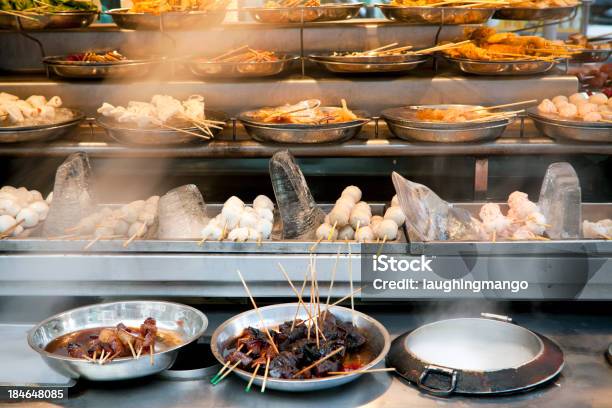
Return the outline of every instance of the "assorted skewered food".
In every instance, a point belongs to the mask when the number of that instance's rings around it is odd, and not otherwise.
[[[265,8],[278,8],[301,7],[317,7],[322,6],[320,0],[282,0],[278,1],[272,0],[267,0],[264,5]]]
[[[254,49],[246,45],[243,46],[211,58],[200,58],[201,61],[220,62],[229,62],[244,63],[248,62],[252,63],[259,62],[269,62],[278,61],[278,56],[272,51],[260,50]]]
[[[565,43],[585,49],[597,50],[610,49],[612,48],[612,40],[608,38],[603,40],[591,42],[587,36],[583,34],[579,33],[574,34],[570,35]]]
[[[407,7],[455,7],[468,8],[472,7],[476,8],[495,7],[502,7],[510,3],[506,0],[392,0],[389,5]]]
[[[391,205],[383,216],[373,215],[370,207],[366,202],[361,201],[362,193],[357,186],[348,186],[343,191],[330,213],[325,216],[325,222],[318,227],[316,231],[317,240],[355,240],[359,242],[364,242],[377,240],[385,242],[397,239],[400,227],[404,224],[405,217],[395,196],[392,200]]]
[[[269,239],[272,232],[274,217],[274,203],[266,195],[260,195],[256,197],[251,206],[245,205],[245,203],[236,196],[232,196],[225,202],[221,211],[216,217],[210,220],[202,230],[202,243],[208,240],[228,240],[237,242],[254,241],[258,241]]]
[[[421,121],[434,122],[455,123],[474,122],[496,120],[511,118],[521,111],[491,112],[489,111],[500,107],[504,107],[536,101],[526,101],[513,104],[509,104],[490,107],[481,107],[461,106],[445,108],[434,108],[422,107],[416,110],[416,119]]]
[[[66,57],[66,61],[75,62],[116,62],[120,61],[127,60],[127,57],[115,50],[100,52],[88,52],[73,54],[71,54]]]
[[[135,13],[150,13],[157,14],[165,12],[206,11],[212,11],[225,9],[230,2],[227,0],[190,0],[186,1],[180,0],[133,0],[133,4],[129,11]]]
[[[344,99],[342,99],[342,107],[321,107],[321,100],[313,99],[299,102],[293,105],[286,105],[278,107],[262,108],[253,112],[249,115],[251,119],[265,123],[277,123],[309,125],[334,124],[353,121],[360,118],[348,108]]]
[[[578,5],[580,1],[574,0],[508,0],[509,4],[509,7],[524,8],[538,8],[561,7],[569,7]]]
[[[587,220],[584,220],[582,226],[583,237],[590,239],[601,239],[612,240],[612,219],[604,219],[596,222],[591,222]]]
[[[29,190],[24,187],[3,186],[0,190],[0,239],[8,237],[21,237],[27,235],[29,231],[36,227],[46,219],[49,209],[49,204],[52,199],[52,193],[46,200],[42,197],[41,193],[36,190]]]
[[[605,122],[612,123],[612,98],[608,98],[604,93],[590,93],[581,92],[568,96],[558,95],[551,99],[544,99],[538,106],[538,112],[544,115],[567,120],[572,120],[588,122]]]
[[[507,202],[509,210],[505,216],[499,205],[494,203],[488,203],[482,206],[479,211],[479,217],[482,222],[482,226],[484,230],[489,236],[489,240],[495,241],[500,239],[519,240],[547,240],[544,236],[545,231],[548,225],[546,218],[542,213],[537,204],[529,200],[527,194],[519,191],[515,191],[509,195]]]
[[[28,126],[47,125],[64,122],[74,118],[74,111],[62,107],[63,102],[59,96],[54,96],[47,100],[46,96],[37,95],[33,95],[24,100],[21,99],[17,96],[4,92],[0,92],[0,127],[15,127]]]

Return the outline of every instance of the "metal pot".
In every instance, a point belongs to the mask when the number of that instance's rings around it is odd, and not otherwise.
[[[387,365],[395,367],[400,375],[424,391],[437,396],[448,396],[454,394],[470,394],[479,395],[509,393],[527,390],[549,381],[560,373],[564,364],[563,353],[558,345],[549,339],[508,321],[502,321],[485,318],[461,318],[439,321],[422,326],[394,340],[387,358]]]

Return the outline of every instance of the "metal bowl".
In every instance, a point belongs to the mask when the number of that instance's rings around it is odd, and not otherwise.
[[[425,55],[398,55],[365,57],[355,56],[341,56],[329,54],[314,54],[307,57],[312,61],[318,64],[328,70],[335,73],[374,73],[397,72],[403,72],[412,70],[426,61],[429,57]]]
[[[301,57],[285,54],[280,54],[277,61],[261,62],[219,62],[207,60],[203,58],[195,58],[185,61],[188,68],[194,75],[204,78],[230,78],[259,77],[272,76],[277,75],[289,69],[294,62],[299,60]]]
[[[465,73],[480,75],[510,76],[517,75],[528,75],[541,74],[549,71],[554,68],[556,64],[563,61],[563,59],[558,59],[554,61],[528,60],[504,61],[483,61],[458,58],[444,57],[450,64],[455,66],[460,70]]]
[[[69,132],[78,126],[85,116],[81,111],[73,109],[69,109],[73,114],[73,118],[69,120],[62,122],[45,125],[10,127],[0,127],[0,143],[15,143],[39,141],[47,141],[55,139]]]
[[[225,17],[226,10],[204,11],[176,12],[166,12],[158,14],[148,13],[137,13],[131,12],[126,8],[120,9],[112,9],[104,13],[111,16],[114,22],[119,28],[133,30],[174,30],[188,30],[204,28],[221,24]]]
[[[419,24],[443,24],[448,25],[471,24],[482,24],[486,22],[493,16],[495,9],[491,8],[469,8],[441,7],[422,7],[418,6],[410,7],[397,6],[386,4],[376,4],[375,6],[380,9],[383,14],[387,19],[400,22]]]
[[[248,11],[254,20],[262,23],[275,24],[302,23],[320,21],[339,21],[351,19],[357,16],[364,3],[344,3],[342,4],[325,4],[320,6],[310,7],[281,7],[277,8],[255,7],[245,7],[244,10]]]
[[[537,107],[527,108],[527,114],[533,121],[537,129],[545,135],[558,141],[569,141],[609,143],[612,142],[612,124],[604,122],[589,122],[566,120],[550,115],[544,115],[539,113]]]
[[[100,12],[96,11],[67,11],[65,12],[58,12],[42,14],[32,13],[27,13],[27,16],[35,19],[18,17],[4,14],[0,14],[0,29],[8,29],[12,30],[21,28],[25,30],[69,29],[89,27],[95,20]]]
[[[363,313],[339,306],[334,306],[329,309],[336,317],[344,321],[353,321],[367,339],[367,343],[376,357],[361,369],[367,369],[372,368],[384,359],[390,347],[390,338],[389,334],[383,325],[371,317]],[[214,356],[221,364],[225,363],[222,354],[225,344],[240,335],[244,329],[250,326],[257,327],[261,325],[260,320],[254,309],[233,317],[222,324],[214,332],[211,339],[211,349]],[[296,392],[315,391],[340,386],[356,379],[361,375],[359,373],[305,380],[298,380],[267,378],[266,388],[283,391]],[[298,303],[286,303],[259,308],[266,326],[272,327],[294,319]],[[238,368],[232,371],[246,382],[251,378],[252,373]],[[254,384],[261,385],[263,381],[263,375],[257,375],[254,380]],[[304,309],[301,308],[297,318],[304,319],[308,317]]]
[[[65,56],[51,56],[43,59],[43,62],[50,73],[64,78],[85,79],[116,78],[116,79],[131,78],[139,78],[147,76],[153,68],[158,66],[164,61],[159,59],[126,60],[111,62],[73,61],[68,61]]]
[[[168,146],[189,143],[196,141],[203,142],[207,142],[206,138],[202,138],[172,129],[158,128],[147,128],[127,127],[126,124],[119,123],[112,119],[102,116],[96,116],[96,123],[104,129],[108,136],[120,143],[132,145]],[[212,120],[227,121],[227,116],[222,112],[205,110],[205,114],[207,118]],[[190,126],[180,128],[190,132],[203,134],[200,129]],[[221,132],[221,129],[209,128],[214,136]]]
[[[73,309],[46,319],[31,330],[28,335],[28,343],[33,350],[39,353],[45,362],[58,373],[75,379],[82,378],[94,381],[111,381],[137,378],[155,374],[168,368],[173,364],[180,348],[198,339],[207,328],[208,320],[203,313],[189,306],[168,302],[139,300],[97,304]],[[68,333],[89,328],[114,326],[121,322],[129,326],[139,326],[146,317],[154,317],[160,329],[176,332],[182,337],[183,344],[154,353],[154,361],[152,365],[149,358],[119,358],[103,365],[96,364],[80,359],[62,356],[45,351],[45,347],[54,339]]]
[[[493,17],[493,19],[510,20],[560,20],[570,16],[573,13],[577,6],[565,6],[561,7],[532,8],[526,7],[508,7],[495,10]]]
[[[581,49],[575,50],[577,53],[571,55],[570,62],[589,63],[594,63],[605,62],[609,59],[612,54],[612,49]]]
[[[361,119],[348,122],[330,124],[312,125],[268,123],[254,120],[253,115],[258,111],[249,111],[240,114],[238,119],[241,121],[247,132],[253,139],[262,142],[267,142],[289,144],[308,144],[341,143],[354,137],[360,132],[362,127],[370,121],[365,112],[358,111],[354,111]]]

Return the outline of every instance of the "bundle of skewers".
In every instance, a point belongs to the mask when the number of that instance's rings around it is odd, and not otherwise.
[[[335,52],[331,54],[332,56],[351,57],[375,57],[397,55],[402,55],[406,53],[414,47],[412,45],[408,45],[396,47],[399,43],[395,42],[389,44],[372,49],[363,51],[343,52]]]
[[[442,7],[465,8],[500,8],[511,4],[506,0],[392,0],[390,4],[392,5],[404,7]]]
[[[123,61],[128,58],[123,55],[114,49],[110,51],[100,52],[87,52],[76,54],[72,54],[66,57],[66,61],[77,62],[114,62]]]
[[[206,61],[213,62],[219,62],[250,63],[269,62],[278,61],[278,57],[273,51],[257,50],[252,48],[247,45],[242,46],[212,58],[207,58]]]
[[[317,7],[321,6],[320,0],[283,0],[277,1],[273,0],[265,1],[264,8],[281,8],[304,7]]]
[[[461,123],[472,122],[491,121],[515,118],[517,114],[523,113],[525,109],[510,111],[493,112],[493,111],[504,108],[512,107],[520,105],[527,105],[537,103],[537,100],[527,100],[512,103],[497,105],[486,107],[477,107],[445,108],[447,109],[436,108],[420,107],[416,112],[416,119],[423,121],[453,123]]]
[[[167,95],[154,95],[150,102],[129,101],[127,107],[115,106],[105,102],[97,111],[104,116],[114,119],[118,123],[133,123],[139,128],[154,128],[159,127],[172,130],[205,139],[210,139],[214,137],[212,129],[223,129],[224,122],[206,118],[204,97],[200,95],[193,95],[183,101],[179,100]],[[200,130],[203,134],[197,133],[179,126],[187,124]]]
[[[255,120],[265,123],[276,123],[291,124],[314,125],[331,124],[342,123],[357,120],[360,118],[349,109],[345,100],[341,99],[342,107],[321,107],[321,100],[313,99],[309,100],[301,101],[296,104],[270,108],[262,108],[256,111],[249,113],[249,117]]]
[[[200,11],[215,11],[225,9],[231,1],[227,0],[147,0],[132,0],[133,4],[129,11],[136,13],[146,13],[159,14],[165,12],[177,12]]]

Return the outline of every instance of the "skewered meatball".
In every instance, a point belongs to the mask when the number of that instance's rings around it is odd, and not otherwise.
[[[240,227],[234,229],[230,231],[227,238],[232,241],[241,242],[243,242],[247,240],[249,236],[249,232],[248,228]]]
[[[12,216],[8,215],[1,215],[0,218],[0,233],[3,233],[14,225],[17,221]]]
[[[339,234],[337,228],[333,228],[334,227],[332,225],[326,224],[324,223],[319,226],[316,231],[316,235],[317,239],[320,239],[325,240],[329,238],[331,233],[331,240],[335,240],[337,239]]]
[[[591,112],[597,112],[599,107],[595,104],[591,103],[586,102],[588,103],[581,104],[578,108],[578,112],[579,116],[583,117],[587,114]]]
[[[374,231],[376,238],[383,239],[386,237],[387,240],[395,240],[397,237],[399,227],[397,223],[392,219],[385,219],[377,225]]]
[[[393,207],[399,207],[400,205],[399,200],[397,195],[392,196],[391,205]]]
[[[31,204],[27,207],[33,210],[38,214],[39,218],[40,222],[41,221],[45,220],[48,214],[49,208],[48,204],[43,200],[39,200],[41,201],[36,201]]]
[[[595,104],[600,105],[609,103],[608,102],[608,98],[605,94],[601,93],[593,93],[593,94],[589,96],[589,102]]]
[[[341,197],[342,196],[350,197],[353,201],[355,203],[359,202],[361,200],[362,194],[361,190],[357,187],[352,185],[347,187],[342,191]]]
[[[224,204],[224,207],[229,206],[236,206],[242,209],[244,207],[244,203],[242,200],[235,196],[231,196]]]
[[[402,209],[399,207],[391,207],[386,210],[384,217],[386,219],[390,219],[394,221],[398,226],[402,226],[404,224],[405,220],[405,216]]]
[[[563,95],[559,95],[552,98],[552,102],[557,106],[560,104],[564,104],[569,103],[569,98]]]
[[[569,99],[569,103],[576,105],[583,103],[587,101],[589,97],[587,93],[582,92],[580,93],[575,93],[569,96],[568,101]]]
[[[558,113],[561,117],[569,119],[573,118],[577,115],[578,111],[578,109],[576,105],[570,103],[566,105],[561,108],[560,109]]]
[[[538,106],[538,111],[542,113],[557,113],[557,108],[553,102],[548,99],[544,99]]]
[[[338,231],[338,239],[343,240],[353,240],[355,235],[355,231],[353,229],[350,225],[347,225],[343,227]]]
[[[253,204],[253,208],[257,209],[258,208],[264,208],[268,209],[271,211],[275,210],[274,209],[274,204],[271,199],[264,195],[259,195],[254,199]]]
[[[351,212],[350,217],[350,224],[356,231],[358,227],[360,228],[365,227],[370,225],[371,213],[369,213],[360,208],[355,207],[355,209]]]
[[[360,242],[369,241],[375,240],[374,239],[374,234],[372,230],[369,226],[365,226],[367,227],[360,228],[355,234],[355,239]]]
[[[329,217],[330,224],[334,225],[335,224],[337,228],[343,227],[349,223],[350,212],[343,209],[334,207],[334,209],[330,212]]]
[[[370,219],[370,226],[374,229],[376,225],[383,221],[384,219],[382,216],[376,215]]]
[[[273,221],[274,217],[273,211],[270,209],[266,207],[255,207],[255,212],[259,218],[267,220],[271,222]]]
[[[22,226],[26,228],[30,228],[35,226],[39,223],[39,218],[38,214],[35,210],[28,208],[24,208],[18,213],[16,218],[17,222],[23,221]]]
[[[602,114],[599,112],[595,112],[593,111],[588,113],[583,116],[583,121],[588,122],[594,122],[601,121],[602,119]]]

